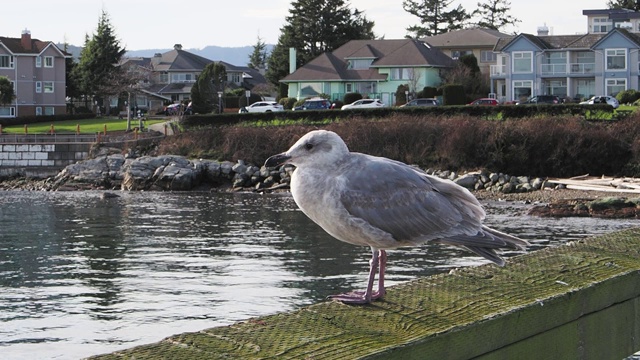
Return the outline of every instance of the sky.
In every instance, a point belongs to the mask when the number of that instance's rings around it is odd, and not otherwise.
[[[4,2],[2,6],[2,20],[0,24],[0,37],[19,37],[24,29],[29,29],[32,37],[45,41],[82,46],[86,35],[94,35],[103,9],[107,13],[116,36],[127,50],[162,49],[172,48],[174,44],[182,44],[184,49],[199,49],[209,46],[238,47],[255,45],[259,36],[266,44],[276,44],[292,0],[234,0],[230,1],[180,0],[23,0]],[[605,9],[607,0],[583,0],[579,1],[555,0],[510,0],[512,16],[522,21],[516,27],[506,28],[502,32],[536,34],[538,27],[546,25],[553,35],[566,35],[586,32],[587,22],[582,9]],[[408,26],[419,24],[419,19],[403,10],[402,0],[347,0],[351,7],[363,11],[367,18],[375,22],[374,33],[387,39],[404,38]],[[472,11],[480,0],[452,0],[452,6],[462,5],[468,11]]]

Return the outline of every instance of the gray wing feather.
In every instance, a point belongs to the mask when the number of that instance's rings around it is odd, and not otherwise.
[[[390,234],[400,243],[417,243],[459,235],[474,236],[480,231],[484,212],[477,200],[466,190],[450,182],[430,177],[419,170],[401,163],[386,159],[360,154],[354,154],[354,159],[349,165],[349,169],[344,175],[348,183],[341,197],[341,202],[349,213]],[[368,171],[360,171],[364,165]]]

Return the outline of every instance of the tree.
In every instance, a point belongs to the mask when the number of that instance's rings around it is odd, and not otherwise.
[[[250,54],[249,59],[248,67],[258,70],[266,68],[267,60],[266,44],[259,36],[256,43],[253,47],[253,52]]]
[[[508,14],[511,9],[511,3],[507,0],[485,0],[485,3],[477,2],[478,7],[472,14],[479,17],[478,26],[484,28],[499,30],[508,25],[514,25],[520,21],[519,19],[515,18]]]
[[[610,10],[611,9],[627,9],[636,11],[640,11],[640,1],[638,0],[610,0],[606,3]]]
[[[133,106],[132,98],[144,88],[146,80],[150,75],[148,70],[142,67],[132,65],[127,66],[118,66],[111,71],[108,76],[102,79],[102,82],[96,88],[97,93],[107,96],[118,96],[116,97],[126,96],[127,106],[127,131],[131,131],[131,109]],[[142,120],[140,117],[138,126],[142,130]]]
[[[14,89],[12,84],[8,77],[4,76],[0,76],[0,105],[6,105],[11,103],[15,97]]]
[[[221,108],[220,97],[218,96],[218,92],[223,92],[226,85],[226,79],[227,75],[225,66],[219,62],[212,62],[205,67],[198,77],[197,81],[192,88],[191,94],[192,106],[194,112],[199,113],[210,113]]]
[[[101,93],[101,89],[108,89],[108,86],[102,86],[110,78],[114,78],[114,72],[117,72],[117,66],[126,52],[125,48],[120,46],[120,42],[116,38],[107,13],[103,11],[100,18],[96,32],[91,38],[87,35],[85,37],[85,43],[80,55],[79,64],[75,67],[73,76],[77,79],[79,88],[87,100],[96,97],[100,99],[109,94]]]
[[[367,20],[361,11],[355,9],[351,10],[345,0],[300,0],[292,2],[289,16],[286,17],[286,23],[281,29],[281,34],[269,58],[266,76],[268,80],[277,86],[280,80],[289,73],[289,48],[295,48],[297,52],[296,67],[299,67],[323,53],[332,51],[343,45],[350,40],[371,39],[375,37],[373,31],[374,22]]]
[[[419,18],[421,25],[415,25],[407,28],[407,31],[414,33],[416,38],[436,35],[450,31],[462,29],[471,18],[471,14],[467,13],[465,9],[460,5],[456,8],[447,11],[446,9],[450,6],[452,0],[403,0],[403,9],[413,15]]]

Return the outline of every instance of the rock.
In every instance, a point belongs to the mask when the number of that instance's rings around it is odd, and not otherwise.
[[[465,174],[455,179],[454,182],[459,185],[466,188],[470,189],[474,189],[475,185],[478,180],[478,176],[475,174]]]

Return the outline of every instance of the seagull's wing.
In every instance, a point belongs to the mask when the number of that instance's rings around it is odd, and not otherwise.
[[[485,213],[480,204],[471,193],[451,182],[431,177],[417,169],[396,161],[354,153],[347,169],[343,174],[345,185],[341,194],[341,202],[350,215],[361,219],[374,227],[389,233],[400,244],[409,244],[453,237],[475,237],[481,230]]]

